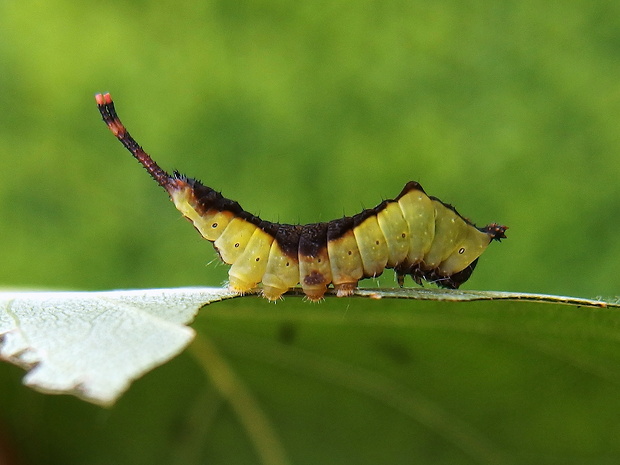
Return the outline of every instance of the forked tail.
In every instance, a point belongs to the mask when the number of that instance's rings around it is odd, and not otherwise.
[[[96,94],[95,98],[99,110],[104,121],[110,130],[141,164],[145,168],[155,181],[167,190],[171,187],[173,180],[167,172],[160,168],[158,164],[148,155],[129,133],[120,120],[116,112],[112,98],[108,92],[104,94]]]

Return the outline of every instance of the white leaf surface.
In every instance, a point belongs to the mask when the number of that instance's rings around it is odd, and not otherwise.
[[[95,292],[0,292],[0,358],[29,370],[24,379],[25,384],[46,393],[68,393],[101,405],[111,405],[129,386],[132,381],[181,352],[194,337],[194,331],[185,325],[191,322],[200,308],[208,303],[234,297],[230,291],[218,288],[178,288]]]

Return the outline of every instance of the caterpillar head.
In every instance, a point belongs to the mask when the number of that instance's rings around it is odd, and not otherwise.
[[[458,241],[454,250],[439,266],[437,270],[437,274],[442,277],[449,277],[450,281],[454,281],[453,285],[447,287],[457,287],[468,279],[473,271],[477,260],[493,239],[499,241],[505,237],[506,226],[501,226],[497,224],[491,224],[481,229],[471,228],[467,228],[467,234]]]

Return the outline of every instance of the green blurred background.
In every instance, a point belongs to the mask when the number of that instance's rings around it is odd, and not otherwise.
[[[4,179],[0,186],[0,284],[6,287],[94,289],[219,285],[226,279],[227,266],[216,264],[214,251],[176,212],[162,189],[156,186],[102,124],[93,99],[95,92],[111,91],[120,115],[132,134],[166,170],[176,169],[197,178],[270,221],[302,223],[328,220],[376,205],[381,199],[395,197],[407,180],[418,180],[428,193],[456,206],[461,213],[481,225],[496,221],[509,226],[508,240],[489,248],[465,288],[522,291],[610,297],[619,295],[620,214],[620,3],[613,1],[534,2],[386,1],[142,1],[5,1],[0,2],[0,163]],[[63,398],[50,412],[63,412],[74,401]],[[395,285],[391,271],[380,282]]]
[[[283,222],[315,222],[352,214],[397,194],[407,180],[419,180],[429,193],[457,206],[460,212],[481,225],[496,221],[509,226],[509,239],[486,252],[467,288],[529,291],[596,296],[617,296],[620,254],[618,181],[620,173],[620,5],[616,2],[496,2],[336,1],[316,2],[264,1],[116,2],[1,2],[0,163],[4,176],[0,188],[2,285],[44,288],[94,289],[219,284],[226,278],[226,267],[210,264],[215,254],[179,216],[162,192],[107,131],[94,106],[94,93],[109,90],[128,129],[162,166],[197,177],[266,219]]]

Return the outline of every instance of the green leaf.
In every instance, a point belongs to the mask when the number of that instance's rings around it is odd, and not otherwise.
[[[616,424],[620,411],[620,341],[618,330],[620,319],[616,304],[611,308],[590,308],[533,302],[486,301],[465,303],[352,300],[345,302],[333,300],[324,305],[303,305],[288,298],[285,305],[268,305],[243,299],[210,307],[197,318],[198,339],[190,350],[209,374],[222,395],[256,450],[275,450],[287,460],[264,460],[260,463],[473,463],[484,464],[517,463],[613,463],[620,458]],[[242,433],[221,432],[222,421],[212,424],[213,439],[206,447],[209,457],[226,454],[220,445],[244,440]],[[230,452],[230,463],[244,463],[243,453]],[[261,423],[260,434],[243,425]],[[261,412],[261,421],[256,422],[256,411]]]
[[[620,456],[616,425],[620,410],[620,316],[617,303],[529,294],[421,289],[385,290],[359,290],[366,298],[328,299],[318,306],[290,296],[276,305],[252,296],[208,306],[195,320],[196,337],[181,361],[151,374],[131,389],[101,431],[85,412],[79,414],[84,451],[75,453],[85,461],[94,455],[112,460],[109,450],[118,450],[125,463],[143,459],[151,463],[242,463],[283,464],[392,463],[483,464],[538,463],[546,464],[615,463]],[[25,379],[31,385],[37,370],[53,372],[52,380],[72,380],[65,389],[93,402],[110,405],[114,397],[98,397],[102,377],[117,379],[116,397],[137,376],[174,355],[160,351],[178,333],[175,352],[189,342],[192,332],[183,326],[203,303],[231,298],[227,291],[207,288],[97,293],[6,294],[0,315],[1,355],[23,365],[39,361]],[[134,437],[131,412],[150,412],[149,427],[142,433],[159,445],[136,453],[124,438]],[[55,414],[23,420],[28,427],[49,430],[45,417],[53,418],[56,435],[72,435],[70,423],[58,422]],[[51,437],[48,447],[59,461],[70,464],[63,449]],[[166,425],[180,421],[180,436],[169,436]],[[119,381],[138,357],[143,362],[137,371]],[[20,340],[30,344],[26,351],[7,351]],[[38,389],[62,393],[63,383]],[[105,449],[99,438],[105,433]]]

